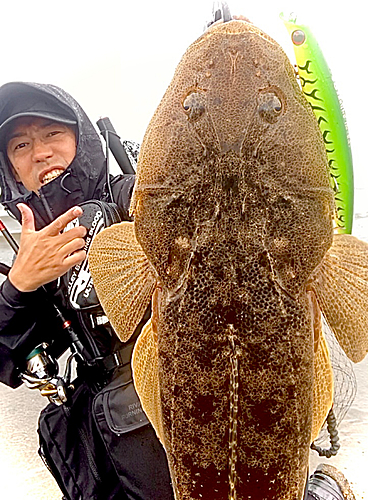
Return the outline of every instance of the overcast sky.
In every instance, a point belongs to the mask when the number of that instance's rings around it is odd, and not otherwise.
[[[211,16],[213,0],[188,0],[184,1],[162,0],[103,0],[96,2],[81,0],[62,0],[58,2],[39,0],[9,0],[2,4],[0,38],[2,42],[0,83],[17,80],[53,83],[64,88],[78,100],[94,123],[102,115],[108,115],[121,137],[141,142],[144,132],[151,117],[172,77],[175,68],[185,50],[202,32],[204,24]],[[367,115],[368,117],[366,45],[367,40],[366,13],[361,10],[362,0],[338,3],[326,0],[296,1],[258,0],[250,1],[228,0],[232,13],[245,15],[278,41],[292,59],[293,51],[285,28],[279,17],[280,12],[296,12],[299,21],[309,25],[316,36],[329,64],[346,112],[354,159],[357,185],[368,184],[367,145]]]

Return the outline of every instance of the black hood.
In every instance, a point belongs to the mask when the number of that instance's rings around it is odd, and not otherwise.
[[[70,208],[87,200],[99,198],[103,189],[106,177],[106,163],[99,136],[84,111],[70,95],[56,86],[45,84],[14,82],[0,86],[0,174],[1,202],[19,221],[21,216],[15,204],[22,202],[30,206],[34,213],[38,230],[43,227]],[[28,114],[37,115],[34,110],[39,108],[39,102],[44,108],[50,104],[50,113],[58,122],[58,117],[63,117],[65,122],[76,123],[77,131],[77,149],[75,158],[63,174],[41,188],[39,192],[40,196],[25,189],[23,185],[15,180],[6,153],[6,143],[2,140],[1,125],[10,121],[12,117]]]

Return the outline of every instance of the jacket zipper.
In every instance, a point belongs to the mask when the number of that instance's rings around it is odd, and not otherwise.
[[[101,478],[99,475],[96,463],[90,450],[88,440],[85,432],[83,428],[78,427],[78,433],[80,437],[83,446],[86,453],[87,458],[89,466],[94,477],[97,483],[101,484]],[[68,419],[70,418],[70,409],[64,405],[63,406]]]

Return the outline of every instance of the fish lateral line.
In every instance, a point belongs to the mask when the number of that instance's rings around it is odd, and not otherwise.
[[[234,326],[230,323],[229,328],[230,332],[229,339],[231,347],[230,362],[231,369],[230,372],[230,384],[229,391],[230,395],[229,434],[229,500],[236,500],[237,496],[236,490],[237,480],[236,464],[238,459],[238,434],[237,430],[238,424],[239,382],[239,353],[234,341]]]

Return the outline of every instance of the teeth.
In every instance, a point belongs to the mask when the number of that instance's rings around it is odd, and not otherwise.
[[[54,169],[46,174],[41,181],[43,185],[44,185],[50,182],[59,176],[64,171],[61,169]]]

